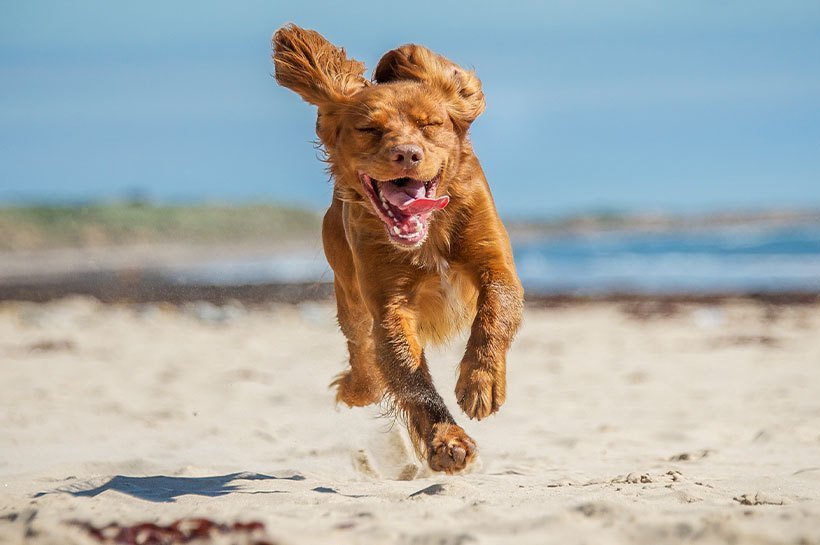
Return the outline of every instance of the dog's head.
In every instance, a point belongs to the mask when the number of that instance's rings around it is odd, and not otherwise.
[[[291,25],[278,30],[273,37],[275,73],[278,83],[296,92],[306,101],[318,107],[317,130],[337,185],[345,198],[363,202],[384,224],[391,242],[402,248],[415,248],[425,240],[433,212],[448,206],[447,188],[458,165],[469,125],[484,109],[484,97],[479,79],[472,73],[419,45],[404,45],[385,54],[376,67],[372,82],[364,78],[364,64],[347,57],[343,49],[333,46],[318,33]]]

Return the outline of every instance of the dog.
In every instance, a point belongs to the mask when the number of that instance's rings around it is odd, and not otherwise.
[[[487,181],[467,135],[471,124],[486,108],[481,83],[475,74],[420,45],[408,44],[387,52],[377,64],[371,82],[364,77],[365,66],[315,32],[288,24],[274,33],[272,44],[276,81],[318,108],[316,131],[334,184],[332,202],[323,219],[322,235],[325,254],[333,272],[339,326],[347,340],[350,368],[333,380],[337,401],[354,408],[386,401],[405,422],[416,452],[433,470],[454,474],[468,467],[477,454],[476,444],[457,424],[433,384],[423,348],[431,343],[442,343],[469,326],[470,333],[455,390],[457,402],[469,419],[482,419],[498,411],[506,397],[506,354],[522,319],[523,293],[513,260],[508,234],[498,217]]]

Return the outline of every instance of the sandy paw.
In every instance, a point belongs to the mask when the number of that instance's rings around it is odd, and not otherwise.
[[[337,376],[329,386],[337,388],[336,397],[336,403],[344,403],[350,407],[360,407],[378,403],[381,399],[381,392],[377,386],[367,381],[356,380],[356,378],[351,371],[345,371]]]
[[[436,424],[432,441],[429,448],[428,461],[430,468],[434,471],[441,471],[451,474],[457,473],[469,466],[475,457],[477,450],[475,442],[458,426],[454,424]]]
[[[456,385],[455,393],[459,405],[469,418],[480,420],[498,411],[505,400],[505,385],[503,377],[498,378],[488,371],[481,369],[468,369],[462,370]]]

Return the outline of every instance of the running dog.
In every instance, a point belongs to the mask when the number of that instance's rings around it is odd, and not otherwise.
[[[469,466],[478,451],[475,443],[455,421],[433,385],[424,352],[428,343],[441,343],[469,326],[470,333],[455,390],[457,402],[468,418],[482,419],[496,412],[505,401],[506,353],[522,319],[523,291],[514,266],[508,235],[496,212],[489,186],[467,136],[470,125],[486,108],[481,83],[475,74],[419,45],[407,44],[384,54],[369,81],[364,76],[364,66],[315,32],[289,24],[276,32],[272,41],[276,81],[318,108],[316,129],[334,184],[332,202],[324,218],[322,234],[326,257],[333,270],[339,324],[347,340],[350,368],[335,379],[336,399],[353,408],[385,401],[404,419],[417,452],[433,470],[455,473]]]

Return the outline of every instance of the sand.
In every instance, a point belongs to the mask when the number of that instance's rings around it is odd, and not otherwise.
[[[378,417],[378,409],[335,408],[328,382],[345,364],[344,344],[329,303],[249,309],[239,306],[102,305],[90,299],[73,298],[45,304],[0,303],[0,543],[97,544],[74,520],[98,526],[147,522],[166,524],[182,517],[205,517],[225,523],[260,521],[270,542],[282,544],[329,544],[390,543],[426,545],[537,543],[820,543],[820,306],[772,306],[740,301],[714,306],[685,304],[657,309],[593,302],[550,309],[527,308],[524,326],[509,356],[508,401],[496,417],[471,423],[457,409],[452,394],[462,343],[428,352],[438,388],[456,416],[481,447],[480,461],[469,474],[452,477],[428,472],[412,455],[400,427]]]

